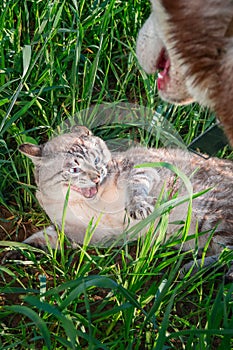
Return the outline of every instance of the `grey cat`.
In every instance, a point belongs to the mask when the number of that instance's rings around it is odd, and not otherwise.
[[[82,244],[89,223],[91,219],[98,222],[90,241],[91,245],[105,246],[114,242],[119,243],[119,239],[132,240],[138,238],[130,235],[125,237],[122,233],[153,212],[154,207],[161,196],[161,190],[164,189],[164,196],[168,199],[187,194],[187,190],[182,181],[168,167],[143,167],[135,168],[135,165],[147,162],[166,162],[174,165],[190,178],[194,193],[211,189],[193,200],[192,219],[190,227],[190,235],[196,232],[209,232],[199,237],[199,250],[203,249],[211,234],[216,230],[209,245],[209,256],[219,254],[224,247],[233,247],[233,200],[232,196],[233,184],[233,161],[215,158],[203,159],[199,156],[180,149],[149,149],[139,146],[131,148],[123,152],[110,152],[105,142],[91,133],[86,127],[79,127],[71,132],[54,138],[43,145],[22,144],[19,149],[24,154],[32,160],[35,166],[35,179],[38,187],[37,196],[39,202],[55,225],[61,228],[63,219],[66,235],[72,243]],[[57,232],[53,225],[45,231],[39,231],[28,238],[23,242],[45,248],[48,242],[54,248],[59,245]],[[187,212],[187,202],[170,209],[167,238],[177,232],[181,226],[180,222],[185,219]],[[195,248],[195,238],[183,243],[183,249],[187,250]],[[68,196],[68,203],[64,219],[63,212],[66,195]],[[139,234],[146,234],[146,229]]]

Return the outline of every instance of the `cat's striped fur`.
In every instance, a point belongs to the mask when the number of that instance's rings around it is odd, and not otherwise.
[[[65,220],[65,233],[72,242],[82,244],[88,224],[93,217],[95,222],[100,217],[99,223],[91,239],[91,244],[102,246],[118,240],[123,231],[151,213],[163,187],[166,193],[170,192],[170,198],[174,195],[184,195],[186,191],[180,179],[175,179],[174,173],[165,167],[134,168],[134,166],[145,162],[167,162],[173,164],[189,177],[195,193],[206,189],[211,188],[207,193],[193,200],[193,210],[190,234],[195,234],[197,222],[200,232],[210,231],[199,239],[199,249],[203,249],[213,228],[215,232],[209,248],[212,255],[220,252],[223,246],[233,246],[233,199],[232,195],[233,185],[233,162],[214,158],[206,160],[198,156],[180,149],[149,149],[142,147],[134,147],[124,152],[111,153],[103,140],[94,136],[86,127],[80,127],[69,133],[58,136],[41,146],[26,144],[20,145],[20,151],[33,160],[35,167],[35,177],[38,188],[37,197],[40,203],[54,224],[62,227],[64,203],[68,188],[70,188],[69,197]],[[48,238],[52,248],[56,247],[57,241],[57,235],[56,230],[50,227],[45,238],[43,230],[26,239],[24,243],[45,246]],[[183,204],[172,209],[170,213],[170,222],[182,220],[186,217],[187,204]],[[168,227],[168,237],[180,227],[171,223]],[[194,248],[194,239],[184,244],[184,249]],[[124,237],[129,240],[133,237]]]

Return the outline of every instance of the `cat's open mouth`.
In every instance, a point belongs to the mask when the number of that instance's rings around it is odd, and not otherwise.
[[[74,185],[71,185],[70,188],[75,191],[79,193],[86,198],[92,198],[97,194],[98,190],[98,185],[91,187],[87,187],[81,188]]]
[[[165,48],[163,48],[160,53],[156,64],[156,68],[159,70],[158,74],[157,83],[158,89],[162,91],[166,89],[166,85],[167,85],[170,79],[169,73],[170,67],[170,60],[168,56],[168,54]]]

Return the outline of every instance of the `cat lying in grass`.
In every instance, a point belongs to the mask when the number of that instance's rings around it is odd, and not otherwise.
[[[137,43],[137,54],[139,62],[145,71],[150,74],[159,71],[157,82],[158,90],[161,98],[172,103],[185,104],[195,101],[215,111],[223,126],[232,147],[233,145],[233,111],[232,107],[233,93],[233,0],[209,0],[205,1],[197,0],[192,2],[184,0],[151,0],[152,6],[151,14],[139,32]]]
[[[193,200],[192,217],[190,228],[190,234],[195,234],[197,227],[199,232],[209,231],[200,237],[198,242],[200,251],[204,248],[211,234],[216,230],[209,245],[209,255],[214,255],[220,253],[224,247],[233,247],[233,222],[232,218],[233,206],[233,161],[214,158],[206,160],[196,155],[180,149],[148,149],[144,147],[133,147],[123,152],[111,153],[103,140],[95,136],[85,127],[78,127],[69,133],[58,136],[40,146],[29,144],[22,144],[19,149],[24,154],[32,160],[35,166],[35,179],[38,187],[37,196],[39,202],[54,224],[61,228],[63,223],[63,212],[65,199],[68,191],[68,203],[66,209],[64,226],[66,235],[72,243],[82,244],[89,222],[93,217],[93,222],[99,221],[90,241],[91,245],[103,246],[119,242],[120,236],[129,241],[138,238],[133,236],[125,237],[121,235],[123,231],[139,222],[153,212],[154,208],[164,188],[164,200],[168,200],[176,196],[181,196],[187,193],[186,189],[181,180],[167,167],[134,167],[142,163],[165,162],[175,165],[190,179],[195,193],[205,190],[211,189]],[[23,242],[40,247],[46,247],[48,241],[52,248],[56,248],[58,237],[56,229],[52,226],[43,231],[37,232]],[[187,211],[187,202],[170,209],[167,239],[183,226],[179,223],[186,218]],[[195,238],[183,243],[183,250],[189,250],[195,248]],[[140,234],[146,234],[146,228]]]

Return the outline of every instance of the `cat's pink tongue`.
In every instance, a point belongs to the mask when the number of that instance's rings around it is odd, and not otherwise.
[[[94,197],[97,193],[98,191],[97,186],[90,187],[86,188],[80,188],[73,185],[71,185],[71,189],[79,193],[86,198],[90,198]]]
[[[84,188],[80,189],[81,194],[85,197],[87,198],[91,198],[96,195],[97,191],[97,188],[95,187],[91,187],[89,188]]]

